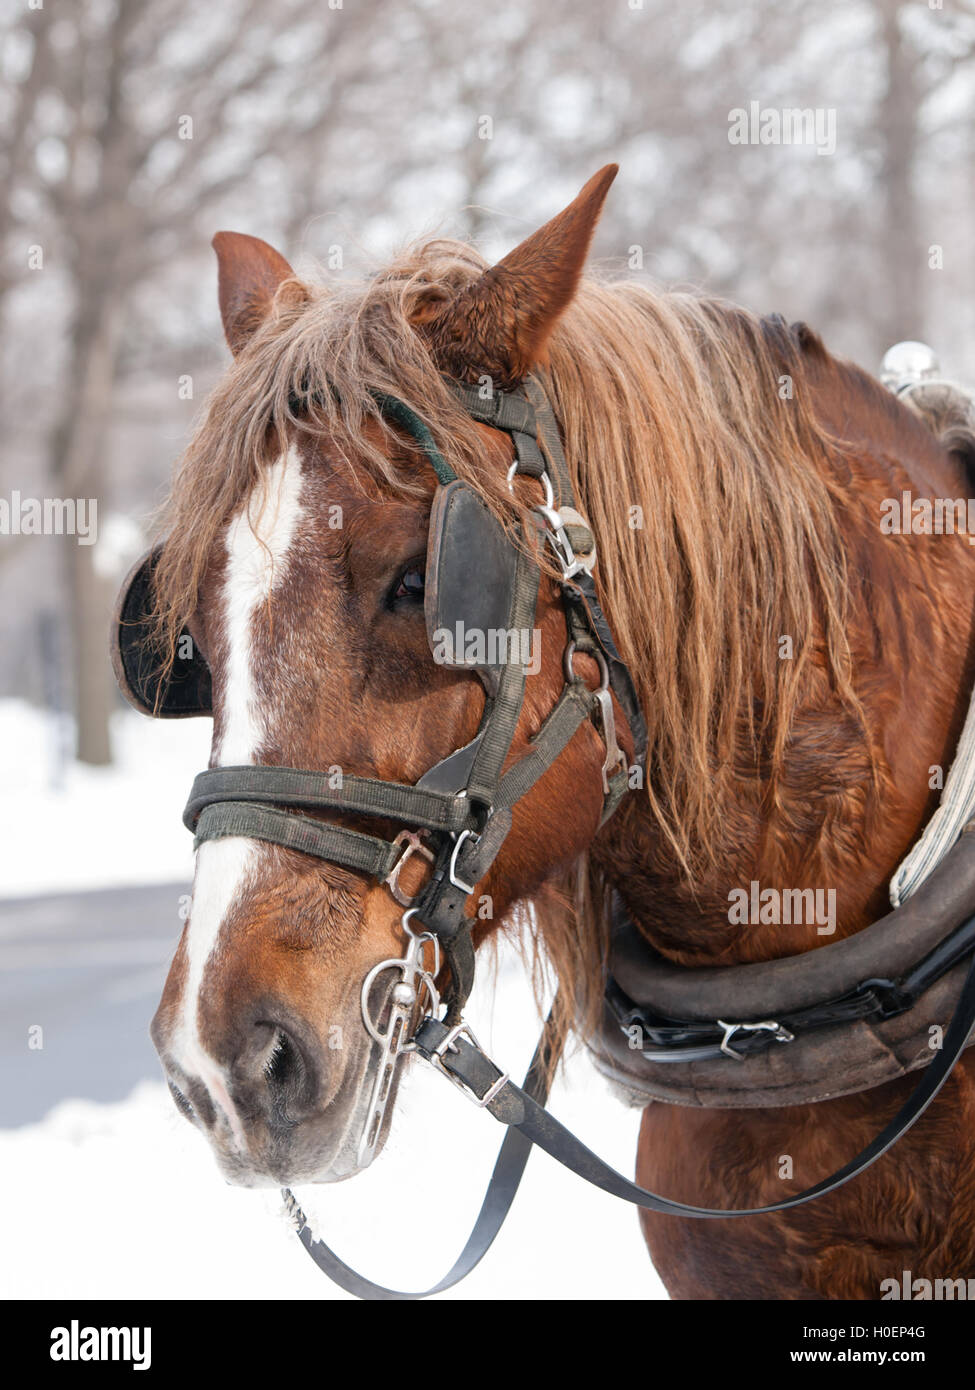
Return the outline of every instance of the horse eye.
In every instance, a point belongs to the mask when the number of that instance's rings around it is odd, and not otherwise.
[[[394,599],[407,598],[422,598],[424,594],[425,578],[423,571],[417,568],[410,568],[401,576],[393,595]]]

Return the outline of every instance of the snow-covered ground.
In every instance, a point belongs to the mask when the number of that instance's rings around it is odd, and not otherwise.
[[[60,1102],[38,1123],[0,1131],[0,1226],[3,1236],[0,1295],[7,1298],[343,1298],[304,1253],[282,1214],[277,1192],[236,1190],[224,1184],[202,1138],[178,1116],[161,1082],[144,1081],[123,1102],[101,1105],[83,1097]],[[51,787],[51,722],[22,704],[0,702],[0,736],[10,779],[0,811],[3,896],[190,879],[191,839],[179,819],[192,775],[207,762],[209,721],[152,722],[126,712],[115,720],[116,767],[101,772],[67,766],[59,791]],[[474,1218],[502,1136],[501,1128],[428,1068],[415,1067],[405,1079],[389,1144],[370,1170],[339,1186],[298,1188],[298,1199],[321,1235],[364,1273],[392,1285],[416,1289],[439,1278],[456,1256]],[[505,1230],[474,1276],[445,1297],[643,1299],[666,1296],[649,1262],[635,1212],[565,1173],[544,1154],[535,1153]],[[520,1077],[533,1049],[539,1023],[516,952],[504,947],[495,966],[484,969],[468,1014],[477,1034],[499,1061]],[[552,1110],[621,1171],[632,1173],[639,1116],[614,1098],[582,1053],[575,1054],[554,1090]]]

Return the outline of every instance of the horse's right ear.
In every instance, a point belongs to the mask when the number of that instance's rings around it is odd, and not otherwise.
[[[266,318],[278,288],[285,280],[294,279],[294,272],[286,260],[266,242],[251,235],[222,231],[213,236],[212,244],[218,258],[218,296],[225,336],[232,353],[237,356]]]

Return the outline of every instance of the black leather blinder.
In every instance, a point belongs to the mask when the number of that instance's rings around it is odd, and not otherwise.
[[[180,633],[171,670],[166,675],[164,656],[153,636],[151,617],[153,604],[152,589],[153,575],[163,548],[158,545],[135,565],[124,582],[116,602],[111,634],[111,655],[113,668],[120,691],[129,703],[141,713],[164,719],[212,715],[211,675],[205,660],[188,632]]]
[[[522,651],[512,652],[511,644],[528,642],[532,634],[513,633],[510,624],[518,572],[519,553],[503,527],[468,484],[457,479],[437,489],[431,514],[424,601],[427,635],[435,661],[451,668],[477,671],[491,689],[496,683],[502,667],[509,661],[525,659]]]

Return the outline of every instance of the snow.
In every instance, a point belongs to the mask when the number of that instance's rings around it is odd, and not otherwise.
[[[38,1123],[0,1131],[0,1228],[5,1236],[0,1298],[344,1298],[301,1249],[275,1190],[241,1190],[224,1184],[203,1138],[178,1115],[162,1082],[143,1081],[123,1101],[106,1105],[82,1098],[62,1101]],[[52,719],[20,702],[0,701],[0,733],[11,790],[0,810],[0,834],[5,848],[0,894],[7,897],[127,884],[189,882],[193,841],[179,819],[192,777],[208,761],[210,725],[206,720],[154,721],[121,711],[112,724],[117,766],[96,770],[69,763],[58,770]],[[370,1169],[343,1184],[295,1189],[314,1230],[365,1275],[395,1286],[414,1289],[436,1281],[454,1261],[474,1220],[504,1131],[431,1069],[416,1064],[404,1078],[387,1148]],[[635,1210],[588,1186],[536,1151],[504,1232],[471,1278],[443,1297],[467,1299],[642,1299],[667,1297],[649,1261]],[[522,963],[507,944],[483,964],[469,1019],[489,1053],[521,1079],[540,1026]],[[551,1107],[586,1143],[625,1173],[632,1173],[640,1114],[620,1103],[581,1052],[572,1056],[554,1089]]]

